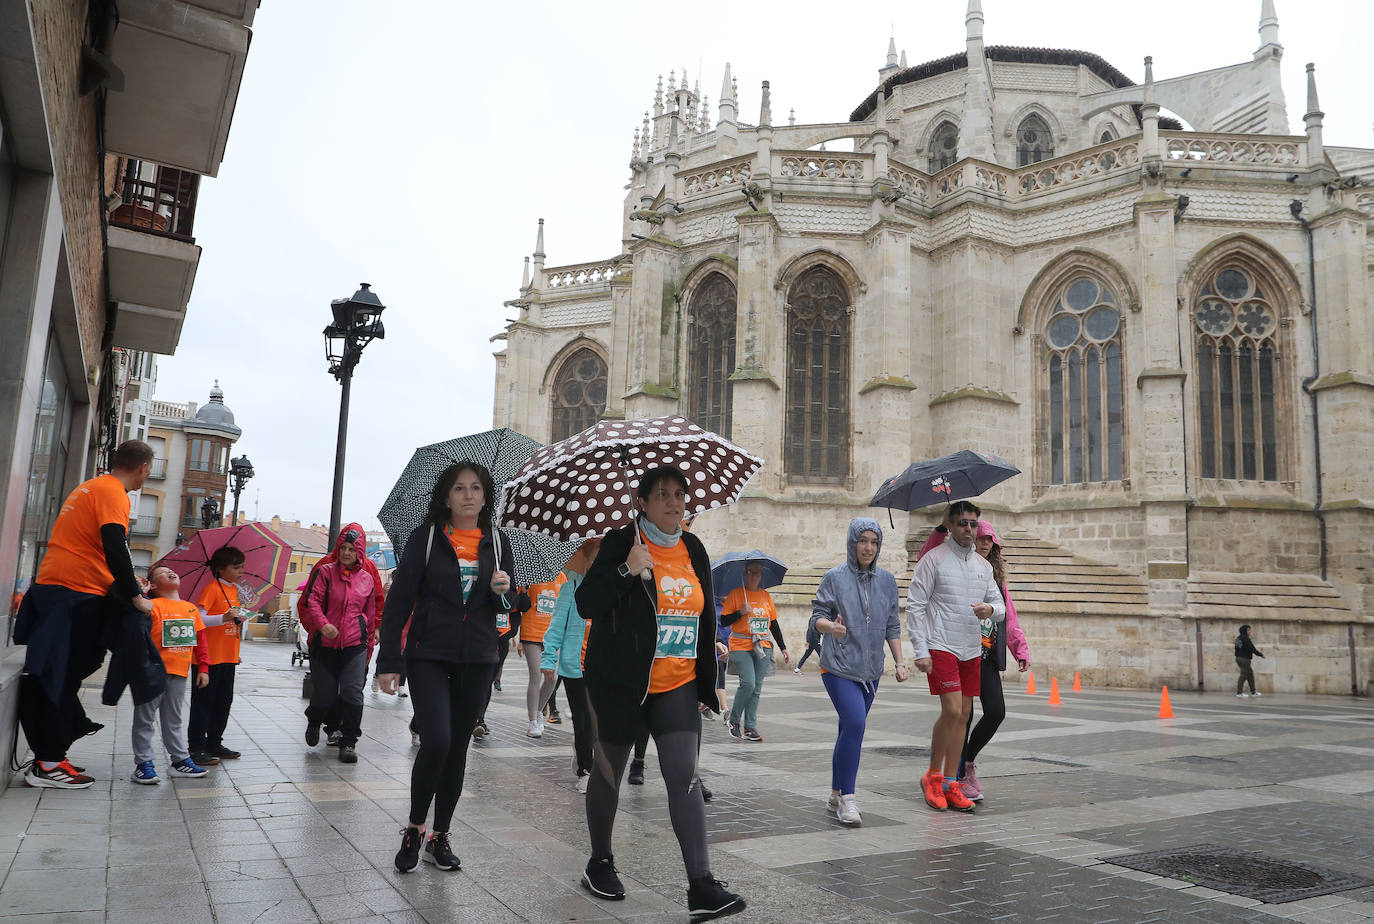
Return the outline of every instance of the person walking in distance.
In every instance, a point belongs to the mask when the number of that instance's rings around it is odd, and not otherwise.
[[[981,510],[975,505],[962,499],[951,505],[948,519],[953,521],[949,537],[918,560],[908,592],[908,629],[918,669],[927,675],[930,691],[940,699],[940,714],[932,730],[931,765],[921,782],[924,799],[931,808],[942,811],[950,808],[971,813],[975,805],[955,783],[973,699],[981,688],[982,620],[1004,623],[1006,609],[990,564],[973,549]]]
[[[580,615],[590,621],[585,674],[596,734],[594,767],[585,802],[592,853],[581,880],[582,886],[602,899],[623,900],[626,893],[613,865],[612,836],[622,774],[640,728],[646,725],[656,742],[660,770],[667,790],[671,824],[681,850],[688,879],[688,911],[696,921],[740,912],[746,901],[712,876],[707,849],[705,803],[695,780],[701,729],[700,702],[715,709],[715,628],[717,624],[709,557],[699,538],[681,528],[688,495],[687,478],[675,467],[658,467],[643,474],[637,489],[639,514],[635,523],[609,532],[575,596]]]
[[[540,667],[543,678],[543,688],[551,692],[557,678],[562,678],[573,726],[576,767],[576,789],[583,794],[587,791],[593,763],[593,732],[583,676],[587,623],[578,614],[575,594],[600,545],[599,537],[585,540],[566,565],[561,574],[566,579],[560,584],[548,629],[544,633]]]
[[[882,531],[876,520],[861,516],[850,521],[846,541],[846,562],[829,570],[819,584],[808,627],[831,637],[820,649],[819,661],[824,685],[838,716],[838,732],[832,755],[832,784],[828,807],[843,824],[858,825],[862,822],[855,795],[857,774],[866,723],[884,667],[887,646],[895,662],[895,680],[904,683],[908,675],[901,648],[898,590],[894,574],[876,565],[882,542]]]
[[[1234,647],[1235,657],[1239,672],[1236,689],[1236,697],[1245,698],[1252,696],[1258,697],[1263,695],[1256,690],[1252,662],[1253,656],[1266,657],[1256,648],[1250,635],[1251,625],[1245,624],[1240,627],[1238,635],[1235,640]],[[1250,694],[1243,692],[1245,683],[1249,684]]]
[[[55,520],[38,573],[20,603],[13,629],[14,642],[27,646],[18,697],[18,719],[35,757],[24,777],[26,785],[43,788],[85,789],[95,781],[68,761],[67,752],[74,740],[85,732],[79,693],[82,682],[104,663],[103,627],[129,604],[147,615],[154,607],[144,593],[148,586],[135,575],[127,543],[130,508],[128,492],[140,489],[150,475],[154,451],[143,441],[126,441],[111,454],[111,471],[79,484],[66,498]]]
[[[977,724],[973,726],[971,709],[965,734],[965,741],[958,774],[958,783],[964,795],[974,802],[983,801],[983,791],[977,776],[976,759],[982,748],[987,745],[1005,718],[1005,706],[1001,674],[1007,667],[1006,653],[1011,652],[1021,673],[1029,669],[1029,648],[1019,623],[1014,604],[1006,586],[1006,571],[1000,545],[992,525],[980,519],[975,540],[975,551],[992,565],[994,577],[1006,607],[1006,622],[1000,626],[990,618],[980,620],[982,643],[979,701],[982,714]]]
[[[534,738],[542,737],[544,725],[544,707],[553,693],[552,684],[548,690],[543,690],[543,674],[540,666],[543,654],[544,636],[549,628],[561,585],[568,579],[560,572],[553,580],[532,585],[526,590],[531,603],[520,618],[520,627],[516,645],[517,655],[525,659],[529,673],[526,692],[528,727],[525,735]]]
[[[337,714],[339,734],[338,759],[343,763],[357,763],[356,745],[360,735],[368,651],[373,647],[380,618],[380,599],[371,572],[365,568],[365,533],[353,524],[341,532],[336,547],[337,560],[323,567],[311,585],[309,595],[302,608],[302,622],[311,637],[311,665],[314,682],[310,705],[306,710],[305,743],[312,748],[319,743],[321,724]]]
[[[760,586],[763,567],[762,562],[750,561],[745,564],[745,585],[728,594],[722,606],[721,624],[730,628],[728,658],[739,678],[734,704],[730,711],[728,729],[733,738],[756,742],[763,740],[757,728],[757,710],[764,678],[773,666],[772,638],[776,640],[785,662],[790,662],[790,656],[779,627],[772,596]]]
[[[437,478],[425,519],[407,541],[385,606],[379,661],[379,687],[386,694],[395,694],[402,670],[407,674],[420,742],[412,767],[409,819],[393,864],[400,873],[409,873],[420,863],[422,843],[425,861],[444,871],[461,868],[450,842],[450,826],[462,789],[473,726],[486,704],[497,659],[497,634],[510,626],[511,550],[503,544],[498,558],[492,522],[495,487],[487,468],[467,460],[447,467]],[[433,833],[425,843],[425,824],[433,804]],[[402,631],[408,622],[405,647],[401,645]]]

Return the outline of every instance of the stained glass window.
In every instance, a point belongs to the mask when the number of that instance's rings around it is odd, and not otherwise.
[[[819,266],[805,271],[789,289],[787,311],[787,380],[785,440],[787,473],[804,480],[839,482],[849,473],[849,405],[850,301],[845,285],[833,270]]]
[[[1054,154],[1053,139],[1049,126],[1040,115],[1032,113],[1022,120],[1016,132],[1017,144],[1018,166],[1027,166],[1052,158]]]
[[[692,297],[689,310],[688,377],[689,417],[701,427],[728,437],[731,431],[731,385],[729,378],[735,368],[736,326],[736,287],[721,273],[711,273],[696,290]]]
[[[605,361],[593,350],[584,347],[577,350],[565,359],[556,376],[553,388],[551,439],[556,442],[568,438],[597,423],[606,407],[608,370]]]
[[[945,121],[939,125],[933,134],[929,146],[929,173],[934,174],[954,164],[957,159],[957,153],[959,133],[958,127],[951,122]]]
[[[1048,405],[1044,436],[1049,446],[1049,479],[1051,484],[1072,484],[1122,480],[1123,474],[1123,404],[1121,350],[1121,317],[1114,293],[1094,276],[1079,275],[1060,290],[1045,328],[1044,342],[1048,350]]]

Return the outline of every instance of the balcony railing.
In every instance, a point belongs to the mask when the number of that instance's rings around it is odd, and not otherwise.
[[[164,236],[187,242],[195,242],[192,233],[200,175],[190,172],[130,159],[121,178],[121,203],[110,215],[110,225]]]
[[[226,473],[226,466],[222,463],[214,463],[202,461],[190,461],[188,464],[188,470],[196,472],[207,472],[219,475]]]
[[[153,458],[149,478],[155,480],[161,480],[166,478],[167,458]]]
[[[139,516],[132,525],[130,531],[130,535],[139,536],[157,536],[160,530],[160,517],[156,516]]]

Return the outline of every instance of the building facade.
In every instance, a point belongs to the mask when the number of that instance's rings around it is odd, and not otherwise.
[[[1371,310],[1374,151],[1326,146],[1312,65],[1301,134],[1291,133],[1280,80],[1283,56],[1272,0],[1260,3],[1259,47],[1248,62],[1156,81],[1147,57],[1141,84],[1092,53],[984,44],[981,3],[968,3],[964,51],[908,68],[891,43],[877,85],[844,122],[775,125],[766,81],[757,124],[742,123],[728,65],[713,125],[707,100],[672,75],[635,132],[621,246],[602,262],[546,266],[543,222],[496,364],[495,424],[556,441],[598,420],[680,413],[731,438],[768,461],[732,512],[704,515],[695,529],[713,551],[762,547],[801,569],[825,567],[842,558],[844,525],[907,462],[972,447],[1014,460],[1024,472],[983,497],[985,512],[1020,550],[1015,593],[1040,662],[1099,683],[1197,686],[1227,669],[1237,624],[1261,623],[1284,655],[1264,663],[1261,683],[1280,690],[1363,693],[1369,681],[1374,603],[1374,319]],[[916,547],[939,516],[925,510],[896,520],[884,564],[907,571],[897,537]],[[799,621],[809,601],[799,592],[791,613]]]
[[[0,588],[12,600],[35,575],[48,532],[66,493],[97,472],[120,431],[120,349],[169,354],[176,350],[200,252],[191,234],[198,177],[216,175],[224,154],[258,0],[220,0],[178,3],[175,15],[155,0],[72,0],[0,3],[0,256]],[[0,650],[0,724],[11,724],[23,651],[11,645],[8,610]],[[0,757],[9,757],[10,737],[5,734]]]

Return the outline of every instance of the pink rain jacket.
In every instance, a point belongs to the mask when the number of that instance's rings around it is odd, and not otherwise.
[[[351,570],[345,570],[337,559],[323,564],[319,567],[309,594],[302,601],[300,618],[310,635],[326,648],[342,649],[364,644],[370,649],[375,645],[377,629],[380,621],[379,587],[366,563],[366,539],[361,529],[346,529],[341,532],[340,546],[351,531],[356,537],[352,543],[358,554],[358,564]],[[320,632],[327,622],[340,630],[334,639],[326,639]]]

